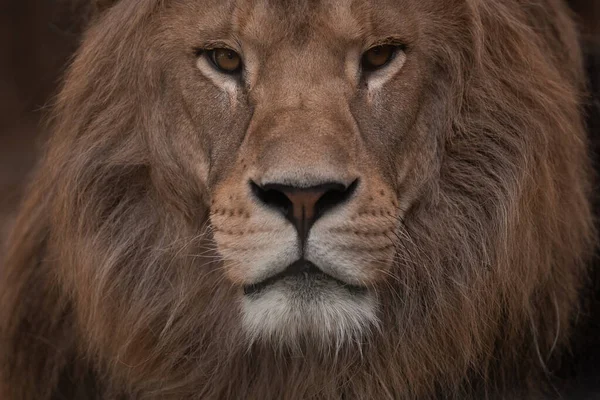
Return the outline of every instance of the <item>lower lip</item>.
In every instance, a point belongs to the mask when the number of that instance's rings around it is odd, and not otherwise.
[[[321,271],[309,270],[311,271],[307,271],[290,274],[277,275],[255,284],[244,286],[244,294],[248,296],[257,295],[277,283],[287,281],[295,281],[294,283],[298,285],[308,285],[320,281],[327,281],[335,283],[351,292],[356,293],[365,291],[364,287],[349,284],[333,277]]]

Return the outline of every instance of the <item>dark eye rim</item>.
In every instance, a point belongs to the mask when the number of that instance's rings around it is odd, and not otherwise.
[[[218,72],[226,75],[230,75],[235,76],[240,75],[244,67],[242,57],[239,52],[230,48],[226,47],[214,47],[216,48],[200,49],[196,49],[194,50],[196,57],[206,57],[212,67]],[[240,65],[236,69],[231,71],[221,68],[216,61],[215,56],[215,52],[218,50],[224,50],[231,51],[237,54],[240,59]]]
[[[361,63],[360,63],[362,71],[368,73],[378,71],[386,68],[397,56],[401,52],[406,52],[407,46],[403,44],[395,43],[381,43],[370,47],[362,53],[361,59]],[[388,46],[392,47],[392,52],[389,57],[385,63],[379,66],[375,66],[369,65],[366,61],[366,56],[369,51],[378,47],[383,47]]]

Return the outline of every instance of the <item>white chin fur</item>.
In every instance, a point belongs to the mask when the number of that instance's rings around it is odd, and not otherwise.
[[[359,341],[378,325],[376,297],[368,291],[355,292],[347,289],[334,282],[322,281],[309,283],[285,280],[273,284],[258,293],[244,296],[242,307],[243,317],[242,323],[250,343],[265,342],[287,347],[296,347],[301,339],[312,341],[327,348],[336,348],[349,341]]]

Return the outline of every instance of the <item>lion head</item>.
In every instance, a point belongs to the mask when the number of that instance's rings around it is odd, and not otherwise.
[[[580,107],[583,76],[577,36],[564,5],[554,0],[537,5],[518,1],[440,0],[197,1],[122,0],[109,5],[92,21],[55,104],[53,136],[13,234],[2,285],[3,350],[7,350],[2,372],[8,398],[37,398],[94,389],[96,395],[171,398],[392,398],[469,397],[533,393],[549,377],[569,336],[593,238],[589,202],[589,163]],[[42,388],[30,388],[32,378],[45,382]]]

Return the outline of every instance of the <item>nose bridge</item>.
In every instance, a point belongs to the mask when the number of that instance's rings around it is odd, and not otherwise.
[[[358,130],[349,109],[350,98],[347,83],[326,49],[308,46],[303,49],[284,48],[280,50],[265,64],[262,75],[251,92],[251,100],[254,106],[254,114],[247,133],[247,143],[252,154],[256,156],[256,178],[263,184],[276,183],[302,187],[313,186],[332,181],[341,182],[347,185],[355,178],[352,169]]]
[[[332,110],[326,110],[325,106],[321,109],[286,109],[274,110],[270,118],[272,123],[266,125],[264,130],[256,131],[257,136],[272,145],[278,145],[280,150],[291,151],[295,150],[309,152],[316,154],[323,154],[332,153],[331,156],[347,152],[346,147],[353,142],[354,129],[351,123],[343,115]],[[290,150],[285,150],[286,146]]]
[[[301,109],[283,109],[275,110],[252,126],[248,133],[248,142],[252,153],[256,155],[256,177],[262,184],[275,183],[304,187],[312,186],[332,181],[342,182],[347,185],[354,179],[353,162],[355,158],[356,136],[354,127],[343,116],[331,111],[299,108]]]
[[[274,104],[281,108],[291,108],[303,106],[310,106],[318,108],[320,104],[327,103],[326,98],[338,101],[347,96],[352,85],[346,80],[343,61],[325,45],[312,43],[302,47],[279,46],[274,49],[261,68],[255,86],[251,92],[251,101],[259,106],[265,104]]]

